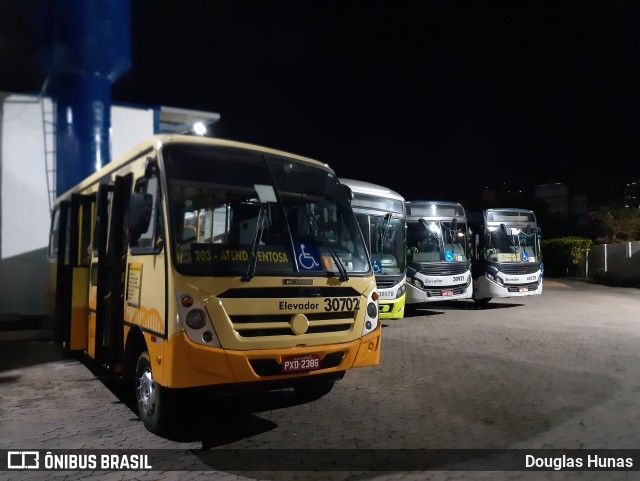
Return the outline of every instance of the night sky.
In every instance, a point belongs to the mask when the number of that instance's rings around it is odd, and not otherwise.
[[[640,85],[640,2],[545,1],[342,1],[132,0],[132,68],[113,84],[113,101],[162,105],[218,112],[223,118],[214,129],[217,136],[279,148],[327,162],[339,175],[386,185],[410,199],[429,198],[464,201],[474,198],[486,186],[528,190],[543,182],[607,179],[624,182],[640,179],[640,117],[638,113]],[[0,91],[38,91],[45,76],[36,63],[37,28],[31,20],[40,2],[0,0]]]

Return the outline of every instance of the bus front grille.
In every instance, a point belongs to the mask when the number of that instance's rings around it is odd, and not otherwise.
[[[531,274],[537,272],[539,269],[539,263],[519,263],[515,264],[501,264],[498,269],[505,274],[514,275],[518,275]]]
[[[538,288],[539,284],[540,283],[530,283],[532,284],[516,285],[512,285],[506,284],[505,286],[509,292],[515,293],[519,292],[523,292],[523,289],[526,289],[528,291],[534,291]]]
[[[442,286],[437,289],[425,289],[425,292],[427,292],[428,297],[449,297],[447,296],[443,296],[442,291],[452,291],[452,294],[448,295],[460,295],[465,293],[467,288],[466,284],[461,285],[446,287]]]
[[[467,263],[460,263],[456,264],[450,263],[440,263],[436,264],[424,265],[417,270],[422,274],[429,276],[444,276],[457,275],[464,274],[468,269]]]
[[[292,329],[291,321],[293,316],[289,314],[278,314],[274,315],[231,315],[230,318],[234,329],[240,337],[297,336]],[[346,311],[344,312],[314,313],[305,314],[309,322],[309,326],[304,335],[334,332],[342,332],[350,330],[355,323],[356,311]]]

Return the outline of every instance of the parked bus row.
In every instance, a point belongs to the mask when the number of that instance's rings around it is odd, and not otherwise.
[[[405,308],[431,302],[446,300],[471,299],[480,304],[486,304],[493,298],[536,295],[542,292],[543,265],[540,247],[540,231],[533,211],[526,209],[505,208],[487,209],[480,212],[467,212],[461,204],[447,201],[406,201],[403,196],[383,186],[341,177],[340,182],[351,190],[352,204],[371,254],[380,300],[380,319],[403,318]],[[406,266],[406,271],[398,271],[397,266]],[[406,276],[406,287],[401,286]]]
[[[339,178],[327,164],[290,153],[249,144],[209,138],[178,136],[154,136],[58,197],[53,207],[49,251],[49,286],[56,339],[69,353],[80,352],[125,381],[135,396],[139,416],[149,431],[162,434],[173,427],[180,404],[172,402],[185,390],[197,394],[202,389],[228,392],[293,388],[303,400],[324,396],[348,370],[380,363],[381,318],[401,317],[407,304],[473,296],[479,303],[500,295],[527,295],[541,293],[539,231],[532,211],[495,209],[482,212],[477,220],[456,203],[406,202],[401,195],[379,186]]]

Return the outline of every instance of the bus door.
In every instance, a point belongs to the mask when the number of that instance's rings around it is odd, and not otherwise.
[[[69,351],[85,350],[87,346],[88,308],[88,294],[91,236],[95,210],[95,196],[73,194],[70,201],[62,201],[60,209],[59,241],[57,262],[56,285],[55,335],[56,341],[62,343],[65,349]]]
[[[124,279],[127,257],[127,237],[125,233],[125,224],[132,183],[132,174],[116,177],[113,185],[103,184],[99,186],[94,248],[91,269],[89,332],[89,343],[88,354],[99,362],[112,368],[118,366],[122,360],[123,343]]]

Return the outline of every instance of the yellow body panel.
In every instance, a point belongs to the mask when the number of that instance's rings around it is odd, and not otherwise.
[[[69,350],[85,350],[87,346],[88,318],[88,299],[89,271],[88,267],[77,267],[73,269],[73,273],[71,306],[70,341]]]
[[[403,294],[401,297],[394,300],[379,300],[379,319],[400,319],[404,317],[405,305],[406,294]]]
[[[96,316],[95,311],[89,313],[88,341],[87,353],[90,357],[95,358],[95,347],[96,325]]]

